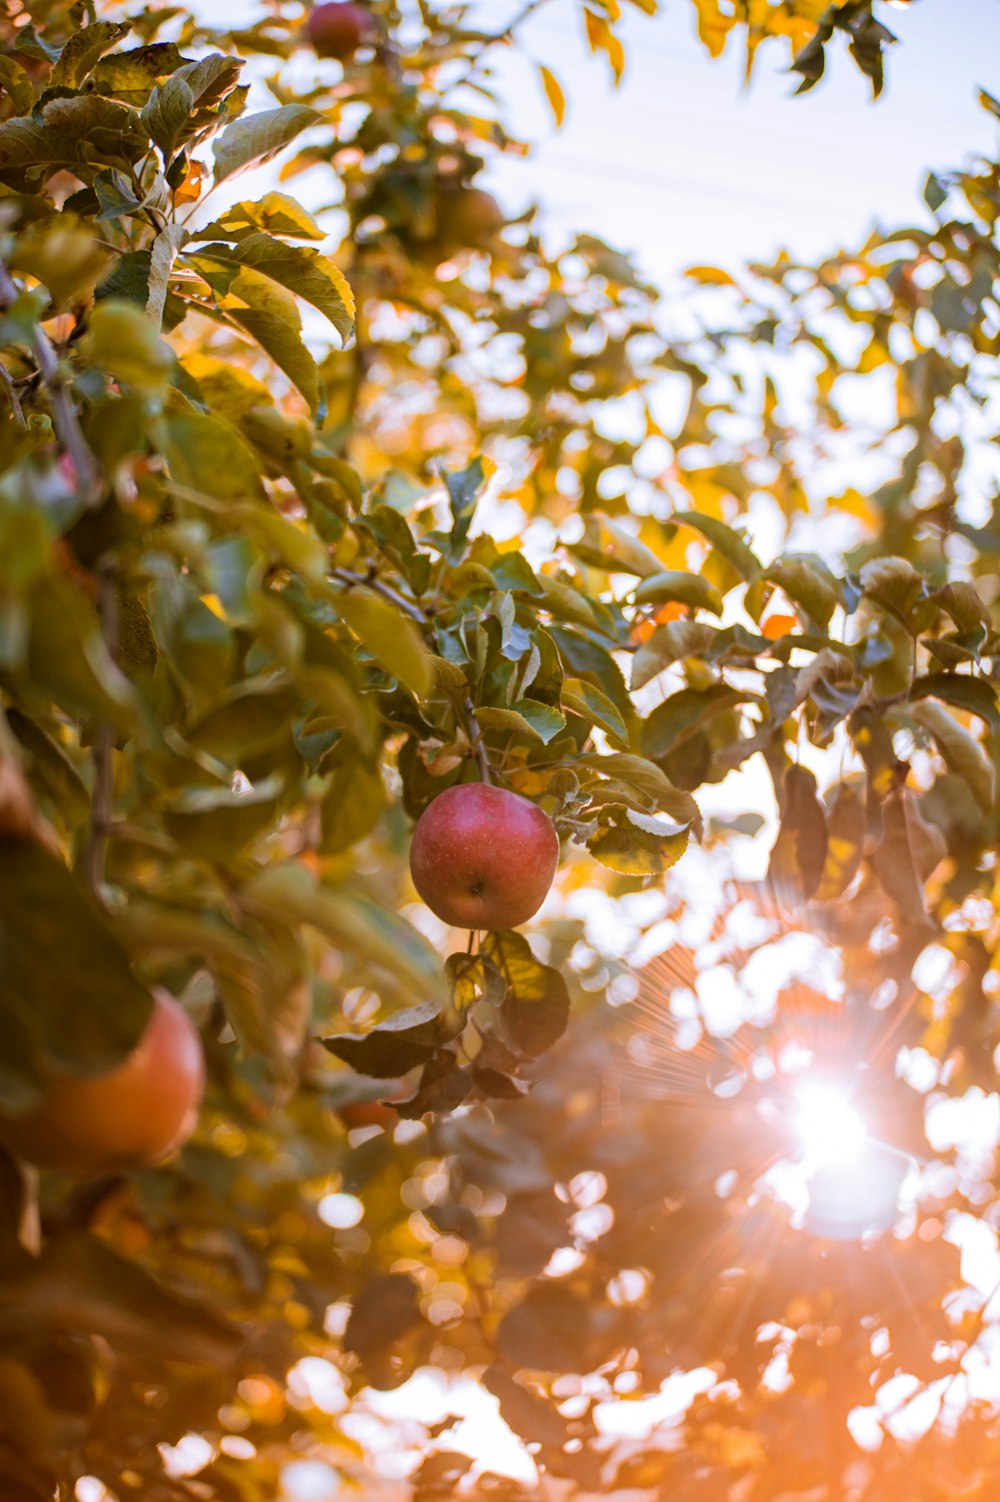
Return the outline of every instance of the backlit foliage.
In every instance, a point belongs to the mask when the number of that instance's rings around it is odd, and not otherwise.
[[[343,68],[304,49],[300,8],[274,3],[250,30],[210,31],[179,7],[102,7],[9,3],[0,26],[0,707],[0,1109],[30,1109],[51,1066],[97,1074],[125,1056],[147,1021],[152,983],[177,994],[203,1031],[211,1085],[198,1136],[159,1171],[74,1183],[1,1160],[0,1471],[5,1502],[65,1501],[84,1475],[141,1502],[271,1499],[290,1460],[314,1457],[377,1496],[365,1390],[398,1388],[420,1367],[479,1375],[550,1489],[732,1500],[988,1496],[995,1452],[990,1293],[961,1262],[957,1242],[996,1244],[992,1145],[925,1127],[953,1099],[993,1092],[999,935],[995,915],[998,521],[989,446],[998,324],[997,165],[928,179],[929,219],[816,266],[697,267],[666,306],[627,258],[591,234],[552,250],[531,212],[510,223],[480,181],[491,155],[521,148],[491,89],[490,60],[522,33],[484,33],[480,7],[371,4],[379,36]],[[484,768],[551,814],[565,844],[557,892],[533,934],[448,935],[415,904],[405,861],[412,822],[441,790]],[[803,1209],[783,1186],[798,1070],[818,1066],[852,1091],[876,1140],[856,1195]],[[806,84],[841,33],[877,88],[887,36],[871,5],[698,6],[697,26],[708,51],[782,37]],[[427,1433],[414,1496],[530,1496],[450,1445]],[[597,1410],[647,1395],[676,1373],[696,1373],[674,1419],[644,1442],[615,1443]],[[621,22],[655,14],[655,0],[592,3],[573,18],[617,75],[627,63]],[[736,885],[725,855],[772,814],[778,812],[766,881]],[[740,811],[711,815],[731,773],[765,768]],[[163,1449],[194,1433],[205,1441],[192,1477]],[[943,1422],[902,1423],[878,1393],[902,1409],[922,1394]],[[565,103],[552,58],[538,80],[558,117]],[[664,950],[636,994],[629,964]],[[839,1234],[860,1202],[869,1236]]]

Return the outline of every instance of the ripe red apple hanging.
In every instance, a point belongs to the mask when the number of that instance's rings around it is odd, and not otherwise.
[[[559,840],[550,818],[533,803],[512,792],[484,783],[455,785],[440,794],[422,814],[415,829],[410,854],[411,874],[418,893],[436,915],[451,926],[472,930],[491,931],[514,928],[528,921],[539,909],[551,886],[558,864]]]

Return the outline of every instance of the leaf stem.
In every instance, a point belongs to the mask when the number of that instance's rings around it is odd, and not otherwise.
[[[60,445],[73,464],[80,491],[88,508],[96,507],[101,497],[98,468],[82,432],[77,413],[70,398],[65,377],[61,370],[54,346],[40,324],[36,324],[32,333],[32,345],[41,378],[49,393],[52,409],[53,422]],[[0,304],[7,308],[20,297],[20,292],[4,260],[0,258]]]

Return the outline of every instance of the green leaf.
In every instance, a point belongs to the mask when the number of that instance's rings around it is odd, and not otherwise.
[[[591,854],[602,864],[620,873],[639,876],[659,876],[675,864],[687,848],[690,830],[688,826],[676,825],[658,817],[644,814],[619,803],[601,807],[598,816],[598,829],[587,842]]]
[[[118,1064],[137,1042],[150,1017],[152,1002],[149,992],[134,979],[126,957],[105,918],[82,893],[61,861],[33,840],[0,840],[0,1008],[13,1014],[30,1035],[33,1045],[61,1067],[83,1074],[97,1074]]]
[[[246,1336],[206,1303],[198,1302],[171,1291],[140,1264],[124,1258],[97,1237],[70,1229],[48,1241],[39,1259],[28,1259],[8,1272],[0,1297],[0,1318],[6,1329],[22,1327],[37,1336],[45,1334],[97,1336],[116,1350],[131,1351],[130,1359],[171,1360],[226,1369],[235,1359]]]
[[[90,814],[90,795],[77,768],[58,741],[39,724],[12,706],[6,710],[7,723],[28,754],[28,773],[32,785],[46,794],[58,808],[60,815],[72,829],[86,822]]]
[[[100,58],[128,34],[131,29],[130,23],[97,22],[72,33],[62,50],[58,60],[53,68],[49,82],[49,87],[75,89],[80,87]]]
[[[34,90],[27,72],[17,60],[8,56],[0,56],[0,85],[10,100],[15,115],[25,115],[30,113],[34,100]]]
[[[319,404],[320,389],[318,368],[300,333],[289,325],[281,316],[264,310],[252,308],[235,308],[228,311],[232,320],[244,328],[287,376],[306,401],[311,413],[315,414]]]
[[[186,241],[186,232],[181,225],[166,225],[154,239],[150,254],[150,265],[146,314],[157,331],[162,327],[170,277],[176,257]]]
[[[684,604],[693,609],[705,609],[718,616],[723,612],[723,600],[721,594],[708,580],[701,576],[681,571],[662,571],[643,580],[634,593],[633,598],[636,604],[653,604],[658,605],[674,601]]]
[[[337,945],[362,956],[396,976],[415,993],[440,997],[443,990],[440,961],[435,951],[409,923],[362,892],[318,886],[306,870],[292,865],[273,865],[240,890],[241,904],[249,910],[259,910],[263,916],[313,926]]]
[[[207,110],[218,104],[236,86],[244,64],[242,59],[221,53],[213,53],[202,59],[185,65],[177,74],[191,89],[195,107],[199,110]]]
[[[391,1273],[373,1277],[365,1283],[354,1300],[344,1335],[345,1349],[356,1355],[364,1365],[378,1368],[385,1353],[392,1347],[412,1328],[420,1324],[419,1285],[406,1273]]]
[[[118,615],[118,634],[117,653],[119,665],[130,678],[154,673],[160,657],[150,617],[143,603],[137,597],[119,593],[116,598]]]
[[[860,581],[864,595],[878,604],[902,622],[909,629],[917,623],[916,611],[926,599],[927,591],[924,580],[909,561],[900,557],[889,556],[872,559],[861,568]]]
[[[394,605],[365,587],[354,587],[335,596],[337,609],[351,628],[384,669],[402,681],[418,699],[426,699],[435,679],[431,656],[416,625]]]
[[[906,788],[890,795],[882,804],[882,838],[872,857],[872,865],[883,888],[898,906],[907,920],[922,927],[933,927],[927,913],[924,882],[946,852],[944,840],[939,830],[925,822],[913,796]]]
[[[1000,730],[1000,712],[997,705],[997,693],[993,686],[982,678],[941,672],[918,676],[914,681],[910,691],[911,702],[928,697],[938,698],[956,708],[972,713],[987,723],[992,731]]]
[[[633,692],[645,685],[674,663],[689,658],[703,656],[719,634],[718,628],[701,621],[679,620],[660,625],[639,648],[632,660],[630,684]]]
[[[562,707],[598,726],[614,739],[628,745],[628,730],[618,709],[604,693],[593,685],[581,679],[566,678],[561,689],[561,703]]]
[[[196,788],[183,793],[164,809],[162,816],[165,829],[180,844],[207,860],[226,864],[273,825],[280,802],[281,784],[279,779],[270,778],[244,793],[235,793],[227,788]]]
[[[327,1037],[322,1040],[328,1050],[361,1074],[382,1079],[397,1077],[426,1062],[448,1038],[441,1011],[435,1003],[423,1003],[393,1015],[364,1034],[347,1034]]]
[[[93,69],[90,76],[90,87],[100,94],[117,97],[126,103],[140,108],[147,102],[151,89],[160,79],[165,78],[186,64],[187,60],[174,43],[154,43],[102,58]]]
[[[933,601],[950,616],[959,632],[968,634],[976,632],[981,628],[988,632],[993,628],[990,610],[971,581],[956,580],[935,591],[932,596]]]
[[[262,491],[260,464],[255,453],[237,431],[217,417],[194,412],[171,412],[163,419],[162,448],[175,482],[189,491],[198,492],[215,500],[240,500],[260,495]]]
[[[323,116],[309,107],[299,104],[289,104],[235,121],[222,132],[214,147],[214,179],[217,184],[249,167],[262,165],[271,160],[309,126],[322,123]]]
[[[687,526],[700,533],[718,551],[743,579],[748,582],[759,574],[761,567],[759,560],[737,532],[719,519],[694,511],[675,512],[670,521]]]
[[[624,572],[644,577],[654,577],[662,572],[662,563],[655,553],[637,538],[602,513],[594,513],[586,518],[583,537],[579,542],[570,545],[569,551],[588,565],[611,572]]]
[[[241,239],[250,233],[261,231],[273,236],[320,241],[326,236],[316,221],[293,197],[273,190],[257,202],[243,201],[226,210],[218,220],[195,233],[195,238],[201,240],[234,238]]]
[[[562,715],[549,706],[529,699],[521,699],[507,707],[481,706],[477,708],[476,715],[480,724],[487,729],[496,728],[509,730],[519,734],[527,734],[547,744],[564,729],[566,723]]]
[[[344,341],[353,334],[355,309],[353,294],[345,278],[331,261],[312,247],[287,244],[267,234],[257,232],[231,245],[212,243],[198,249],[197,259],[206,259],[229,267],[245,267],[271,279],[318,309],[331,323]]]
[[[482,457],[478,456],[471,460],[464,470],[445,473],[444,478],[449,497],[452,519],[452,539],[453,551],[460,548],[467,536],[479,495],[486,483],[486,470]]]
[[[933,172],[928,174],[924,184],[923,195],[924,199],[931,211],[936,213],[947,201],[948,190],[945,184]]]
[[[679,824],[690,825],[696,832],[700,831],[701,819],[699,808],[691,793],[674,787],[664,772],[654,762],[630,753],[617,753],[609,755],[591,755],[580,758],[580,766],[595,770],[603,776],[629,785],[639,793],[645,801]]]
[[[763,571],[762,577],[780,586],[789,599],[802,608],[810,619],[822,630],[826,629],[835,609],[841,603],[831,577],[819,560],[809,557],[797,557],[789,555],[777,559]]]
[[[308,957],[301,936],[279,923],[270,924],[259,918],[257,922],[244,920],[251,945],[250,954],[221,949],[210,959],[210,969],[217,982],[227,1016],[242,1052],[246,1055],[260,1054],[268,1059],[281,1082],[292,1086],[295,1076],[288,1063],[301,1053],[310,1019],[312,998]]]
[[[854,880],[862,860],[867,821],[864,802],[849,784],[841,784],[836,790],[827,815],[827,843],[823,869],[815,895],[816,902],[834,901],[844,893]]]
[[[931,733],[948,767],[965,781],[984,814],[991,813],[995,804],[996,770],[983,745],[939,705],[925,700],[911,706],[910,712],[915,720]]]
[[[554,625],[549,632],[557,648],[559,656],[570,676],[581,678],[593,683],[615,704],[628,724],[633,714],[633,706],[619,666],[607,649],[587,636]]]
[[[570,1011],[570,999],[564,979],[558,971],[539,962],[534,955],[528,942],[521,934],[511,931],[489,933],[483,938],[482,951],[493,964],[505,983],[506,989],[501,1011],[509,1038],[519,1050],[531,1057],[537,1057],[553,1046],[566,1030]]]
[[[540,1283],[529,1289],[523,1300],[505,1314],[496,1333],[499,1352],[513,1368],[527,1368],[535,1371],[570,1372],[588,1372],[594,1363],[591,1351],[595,1313],[584,1300],[567,1288],[549,1283]]]
[[[824,809],[818,798],[815,776],[803,767],[794,764],[786,770],[781,791],[781,821],[769,863],[768,880],[781,901],[793,906],[812,897],[816,892],[823,875],[827,856],[827,827]]]
[[[130,182],[122,172],[113,168],[106,168],[96,174],[93,184],[94,192],[97,198],[99,211],[96,217],[98,221],[113,220],[125,217],[135,213],[141,206],[141,200],[134,191]]]
[[[54,577],[37,583],[31,594],[31,626],[28,653],[28,669],[35,687],[45,690],[64,709],[110,721],[122,735],[130,732],[138,705],[131,684],[111,658],[103,639],[96,613],[81,593],[63,580]]]
[[[183,74],[179,73],[153,88],[143,108],[141,118],[151,138],[161,152],[165,165],[169,165],[179,145],[186,135],[190,120],[196,108],[194,93]]]
[[[270,678],[240,682],[184,732],[186,742],[216,759],[234,771],[242,769],[247,762],[266,756],[275,756],[288,739],[292,717],[300,702],[299,693],[287,684]]]
[[[108,298],[99,302],[91,312],[84,347],[88,357],[99,368],[125,383],[143,391],[158,392],[164,389],[174,366],[174,354],[160,337],[150,318],[142,313],[133,302]],[[151,265],[148,299],[154,307],[160,306],[160,293],[154,293]],[[165,301],[166,289],[164,284],[161,295]]]
[[[718,715],[727,712],[740,704],[757,698],[746,690],[741,691],[720,683],[716,683],[702,689],[686,688],[671,695],[652,711],[642,728],[642,750],[651,760],[659,760],[667,756],[674,748],[696,733]]]
[[[352,751],[334,771],[331,784],[321,803],[321,834],[320,851],[324,854],[340,853],[371,833],[387,801],[385,787],[377,766],[370,766]]]

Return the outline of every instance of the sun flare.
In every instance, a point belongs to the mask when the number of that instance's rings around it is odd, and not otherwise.
[[[870,1140],[864,1121],[850,1101],[848,1094],[836,1086],[824,1083],[803,1084],[795,1090],[795,1127],[803,1149],[803,1166],[810,1169],[847,1168],[860,1160]]]

